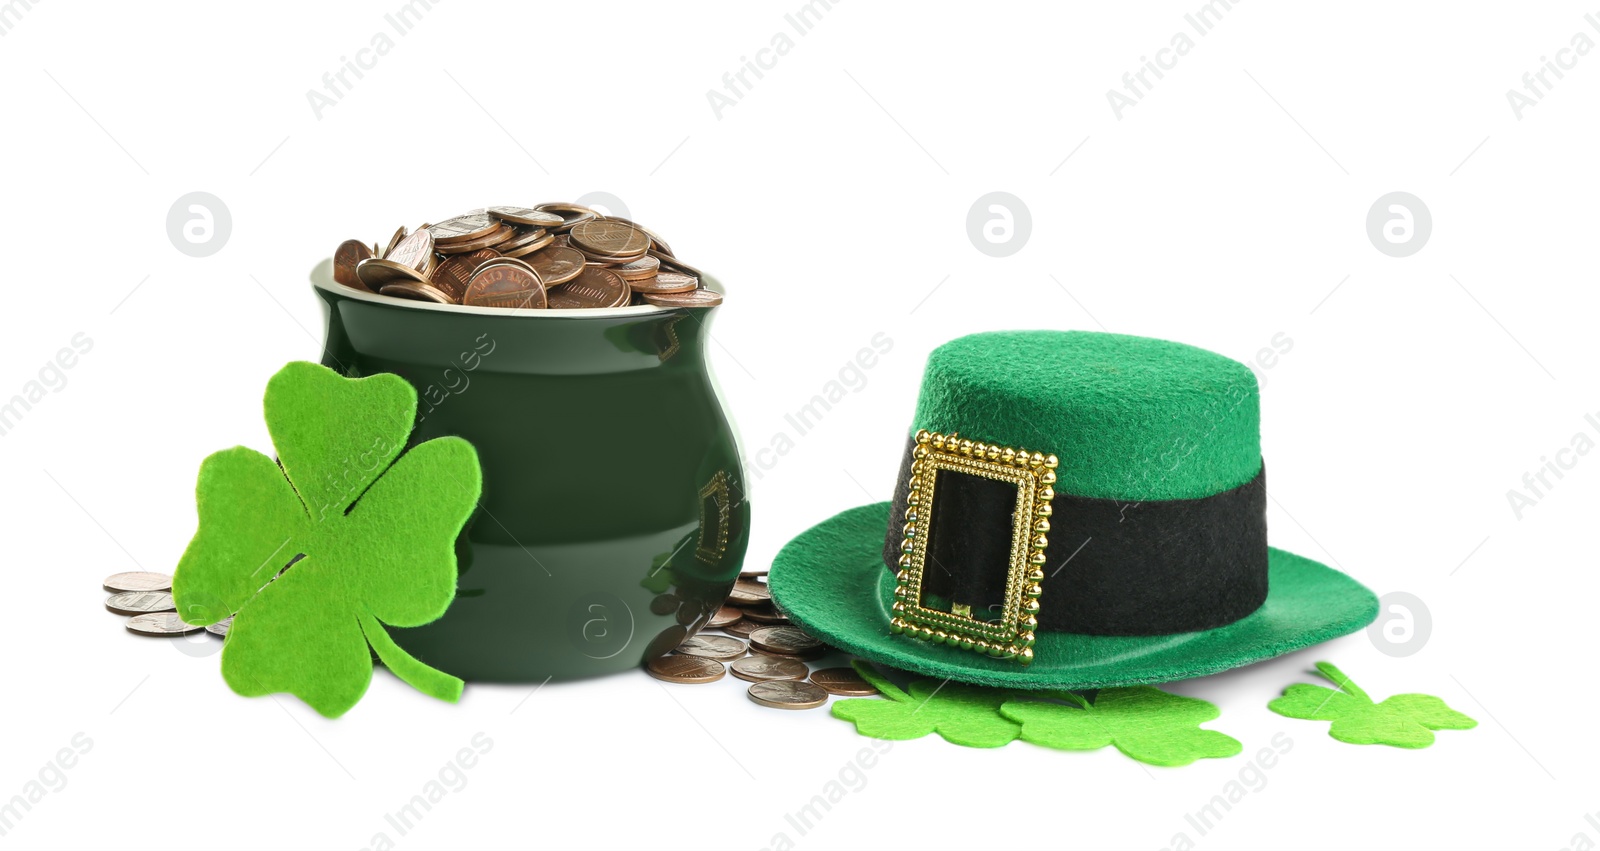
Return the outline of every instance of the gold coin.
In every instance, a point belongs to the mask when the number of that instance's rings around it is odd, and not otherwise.
[[[613,220],[594,220],[580,223],[571,228],[569,233],[573,245],[586,253],[611,257],[637,257],[645,254],[650,249],[650,237],[630,224]]]
[[[563,286],[550,292],[549,305],[551,309],[574,309],[616,307],[627,305],[631,293],[625,282],[612,271],[600,267],[585,265],[578,276]]]
[[[803,680],[808,676],[809,668],[804,662],[793,659],[770,656],[750,656],[734,661],[730,666],[731,673],[737,678],[751,682],[759,682],[779,680]]]
[[[736,581],[727,598],[729,603],[743,607],[763,606],[770,604],[771,598],[770,590],[766,584],[750,579],[740,579]]]
[[[650,660],[646,665],[647,672],[653,677],[670,683],[697,684],[714,682],[723,678],[727,672],[722,662],[711,659],[681,655],[669,655]]]
[[[852,667],[836,667],[816,670],[810,674],[810,681],[831,694],[846,696],[873,696],[878,694],[877,689],[860,676]]]
[[[547,287],[553,287],[576,279],[583,271],[585,265],[583,255],[579,252],[570,248],[551,247],[527,256],[526,261],[538,274]]]
[[[419,282],[401,282],[385,285],[379,290],[380,294],[399,298],[443,304],[453,304],[458,303],[449,294],[427,283]]]
[[[356,289],[367,290],[356,274],[356,267],[361,261],[374,256],[370,247],[358,240],[347,240],[339,245],[334,254],[334,266],[333,275],[336,282]]]
[[[761,705],[777,709],[796,710],[816,708],[826,703],[828,695],[822,688],[808,682],[783,680],[753,683],[747,693],[751,700]]]
[[[701,288],[679,293],[645,293],[641,296],[647,303],[658,306],[672,308],[707,308],[720,305],[724,299],[721,294],[708,289]]]
[[[112,592],[137,591],[167,591],[171,589],[172,577],[166,574],[146,571],[116,573],[102,581],[104,590]]]
[[[487,213],[496,218],[509,222],[541,228],[558,226],[564,224],[564,219],[558,214],[530,208],[513,206],[497,206],[488,208]]]
[[[536,274],[529,269],[500,262],[492,261],[475,273],[468,286],[462,303],[474,306],[519,309],[544,309],[547,305],[546,290]]]
[[[728,661],[741,658],[746,654],[747,648],[746,643],[738,639],[725,636],[696,636],[686,640],[675,649],[678,654]]]
[[[202,630],[204,627],[186,623],[174,612],[154,612],[138,615],[129,619],[125,627],[130,631],[140,635],[161,636],[185,635]]]
[[[768,626],[753,631],[750,636],[751,648],[782,655],[798,656],[820,651],[824,649],[824,645],[795,626]]]
[[[378,292],[385,286],[398,283],[426,283],[427,279],[422,273],[407,265],[386,259],[373,257],[363,261],[356,266],[357,275],[365,286],[373,292]]]

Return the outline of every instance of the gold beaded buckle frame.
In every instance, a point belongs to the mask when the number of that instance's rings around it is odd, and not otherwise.
[[[1058,460],[1056,456],[920,430],[916,433],[891,626],[892,632],[1026,664],[1032,661],[1051,513]],[[922,588],[937,474],[942,469],[1011,483],[1017,488],[1012,537],[1003,605],[998,622],[973,618],[969,606],[953,602],[950,612],[924,606]]]

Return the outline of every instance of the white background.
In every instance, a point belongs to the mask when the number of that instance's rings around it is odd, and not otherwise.
[[[13,2],[0,47],[6,89],[2,231],[7,239],[0,399],[19,392],[80,331],[94,346],[0,441],[8,574],[0,799],[18,793],[79,731],[94,745],[0,841],[6,847],[364,847],[382,830],[399,847],[763,847],[783,837],[800,847],[1168,846],[1181,831],[1198,847],[1556,847],[1600,839],[1594,771],[1593,526],[1600,462],[1581,456],[1518,517],[1506,495],[1582,432],[1596,442],[1594,372],[1597,56],[1584,56],[1518,119],[1504,94],[1589,25],[1582,3],[1474,11],[1458,4],[1238,4],[1204,37],[1183,19],[1200,1],[1156,4],[837,4],[803,37],[783,19],[802,2],[437,4],[403,37],[383,19],[400,1],[297,4]],[[321,320],[306,273],[338,243],[488,204],[568,199],[608,191],[733,292],[715,325],[713,364],[752,460],[875,333],[894,341],[867,381],[759,475],[749,565],[762,566],[791,535],[847,506],[887,498],[926,352],[949,337],[990,328],[1095,328],[1181,340],[1249,361],[1280,332],[1294,348],[1261,373],[1273,543],[1345,569],[1380,593],[1413,593],[1430,614],[1431,633],[1410,657],[1389,656],[1366,632],[1243,670],[1171,687],[1215,702],[1246,755],[1173,770],[1142,766],[1115,753],[961,749],[934,738],[897,744],[805,835],[786,820],[872,743],[823,711],[784,713],[754,706],[738,681],[666,688],[641,673],[549,687],[470,686],[458,707],[423,698],[381,670],[358,708],[329,722],[292,697],[241,699],[220,681],[217,657],[131,636],[101,605],[100,578],[123,569],[170,570],[193,530],[193,473],[207,452],[238,443],[269,448],[258,410],[264,380],[285,361],[318,357]],[[1277,717],[1265,704],[1319,659],[1333,659],[1372,693],[1430,692],[1482,722],[1420,751],[1339,744],[1321,724]],[[1432,238],[1403,260],[1378,252],[1364,231],[1368,207],[1389,191],[1414,192],[1432,212]],[[232,215],[231,238],[213,257],[190,258],[169,242],[165,216],[177,197],[197,189],[220,197]],[[1027,204],[1032,238],[1007,259],[981,254],[965,231],[969,206],[991,191],[1011,192]],[[493,747],[407,836],[385,823],[480,731]],[[1280,732],[1293,746],[1207,835],[1186,823]],[[1105,95],[1183,29],[1196,45],[1119,121]],[[383,30],[396,44],[319,119],[306,95]],[[718,116],[706,97],[783,30],[796,44]]]

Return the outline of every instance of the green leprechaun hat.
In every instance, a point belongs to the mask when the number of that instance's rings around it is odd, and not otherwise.
[[[894,501],[847,510],[800,534],[779,552],[768,579],[776,605],[810,634],[865,659],[929,676],[1002,687],[1085,689],[1179,680],[1250,664],[1356,631],[1373,621],[1378,609],[1374,593],[1338,570],[1267,545],[1265,469],[1260,453],[1258,381],[1245,365],[1214,353],[1174,342],[1104,333],[1033,331],[975,334],[946,343],[929,356],[914,421],[904,444]]]

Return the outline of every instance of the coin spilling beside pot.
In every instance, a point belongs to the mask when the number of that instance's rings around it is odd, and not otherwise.
[[[652,231],[626,219],[601,214],[575,203],[547,203],[532,207],[501,206],[472,211],[435,224],[425,224],[412,231],[402,226],[383,248],[357,240],[344,241],[334,253],[334,281],[354,289],[438,304],[507,309],[595,309],[647,304],[669,307],[710,307],[721,303],[722,295],[703,286],[700,271],[675,258],[668,244]]]

